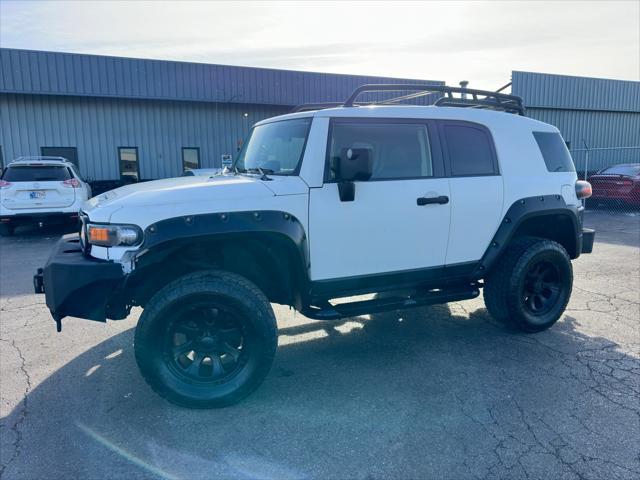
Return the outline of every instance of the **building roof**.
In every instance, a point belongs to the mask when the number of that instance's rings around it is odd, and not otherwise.
[[[347,98],[356,87],[369,83],[403,83],[443,85],[442,81],[422,80],[307,72],[172,61],[141,59],[68,53],[48,52],[0,48],[0,93],[83,96],[256,104],[293,106],[305,103],[339,101]]]
[[[518,71],[512,71],[512,93],[523,98],[526,107],[531,108],[628,112],[640,112],[640,82],[636,81],[615,80],[598,78],[580,77]]]

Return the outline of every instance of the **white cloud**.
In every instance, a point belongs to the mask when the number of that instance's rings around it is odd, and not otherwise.
[[[452,85],[465,78],[480,88],[495,88],[507,82],[513,69],[640,80],[640,2],[406,2],[381,3],[249,2],[15,2],[3,0],[0,4],[0,44],[5,47],[49,50],[320,71],[445,80]]]

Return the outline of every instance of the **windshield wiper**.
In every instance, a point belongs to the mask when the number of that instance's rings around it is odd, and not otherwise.
[[[261,180],[265,181],[269,181],[273,180],[266,175],[270,174],[274,174],[274,170],[266,168],[258,167],[253,167],[255,168],[250,168],[246,169],[246,172],[251,173],[260,173],[261,177]]]

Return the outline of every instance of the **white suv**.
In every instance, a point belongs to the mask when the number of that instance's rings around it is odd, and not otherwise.
[[[478,297],[482,288],[489,313],[519,331],[536,332],[550,327],[562,315],[572,291],[572,260],[592,249],[595,232],[583,228],[581,199],[590,195],[589,183],[578,181],[574,166],[557,128],[525,117],[519,97],[469,89],[404,85],[361,86],[343,105],[331,108],[316,105],[256,124],[233,166],[222,175],[184,177],[126,186],[93,198],[83,206],[81,235],[63,238],[44,267],[34,277],[35,291],[46,293],[46,301],[60,331],[62,317],[71,316],[100,321],[125,318],[134,304],[145,308],[135,332],[135,355],[143,377],[158,394],[180,405],[203,408],[223,406],[236,402],[257,388],[270,369],[277,346],[277,326],[270,303],[289,305],[311,319],[327,320]],[[426,94],[439,96],[435,106],[356,104],[355,99],[363,92],[414,90],[400,101]],[[384,292],[370,300],[333,301],[338,298]]]
[[[9,163],[2,173],[0,180],[0,235],[7,236],[12,234],[16,226],[27,224],[35,224],[41,226],[45,224],[78,221],[78,213],[82,204],[91,197],[91,187],[82,180],[75,165],[61,157],[33,156],[31,157],[21,157]]]

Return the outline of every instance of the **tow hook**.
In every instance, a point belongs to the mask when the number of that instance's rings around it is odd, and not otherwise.
[[[59,334],[60,333],[62,329],[62,325],[61,320],[62,322],[62,317],[58,315],[54,315],[54,320],[56,323],[56,330]]]
[[[43,269],[38,267],[36,275],[34,275],[33,279],[34,291],[36,294],[40,294],[45,293],[44,287],[43,276]]]

